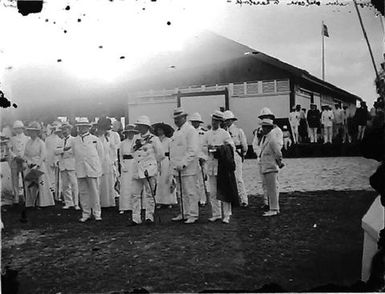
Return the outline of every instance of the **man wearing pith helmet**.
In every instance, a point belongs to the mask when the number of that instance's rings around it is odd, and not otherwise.
[[[212,217],[208,219],[211,223],[222,219],[222,222],[226,224],[230,222],[231,210],[231,202],[225,202],[217,199],[217,186],[218,164],[218,151],[221,146],[227,144],[232,146],[233,150],[235,149],[234,144],[228,132],[220,127],[224,120],[223,112],[217,110],[211,115],[212,121],[212,129],[206,132],[203,141],[203,151],[206,155],[207,163],[207,170],[210,188],[210,201],[212,212]]]
[[[177,128],[173,135],[170,145],[170,170],[176,179],[177,187],[181,201],[181,210],[179,215],[172,219],[174,221],[180,221],[186,219],[185,224],[191,224],[197,221],[199,216],[199,196],[196,189],[196,177],[198,170],[198,159],[199,139],[198,134],[192,125],[187,122],[187,113],[180,107],[174,110],[173,114],[174,122]]]
[[[234,158],[236,166],[235,174],[237,183],[238,191],[240,198],[242,208],[248,206],[248,199],[246,191],[242,173],[243,163],[244,158],[247,152],[248,146],[246,137],[242,129],[241,129],[233,123],[237,120],[232,111],[228,110],[224,112],[224,116],[225,124],[230,135],[235,145],[235,151]]]
[[[14,203],[19,203],[19,194],[21,194],[19,190],[19,177],[22,172],[23,168],[23,160],[24,152],[26,144],[30,138],[24,134],[24,125],[22,121],[18,120],[13,123],[13,129],[15,134],[10,140],[8,144],[9,148],[9,152],[10,162],[9,162],[11,170],[11,175],[13,191]]]
[[[87,118],[81,118],[76,124],[78,131],[78,136],[71,142],[71,146],[75,159],[75,169],[78,180],[78,184],[81,207],[82,207],[82,216],[80,222],[87,222],[91,217],[92,214],[96,221],[102,221],[101,214],[99,187],[98,179],[102,174],[102,168],[101,164],[104,151],[100,140],[89,132],[92,125]]]
[[[283,134],[281,129],[273,123],[275,116],[269,108],[262,108],[259,118],[261,121],[262,133],[262,137],[260,141],[258,153],[257,155],[259,159],[260,174],[262,179],[262,185],[264,193],[264,208],[269,210],[263,214],[267,217],[277,215],[279,212],[279,201],[278,178],[278,170],[283,167],[281,150],[283,146]]]
[[[207,200],[204,184],[205,185],[204,181],[206,176],[204,175],[208,172],[206,170],[207,166],[205,162],[205,157],[202,150],[203,144],[203,138],[206,131],[201,125],[203,122],[201,116],[198,112],[192,114],[189,118],[189,120],[191,124],[195,129],[198,133],[199,139],[199,149],[198,151],[199,165],[196,178],[197,179],[196,184],[197,192],[199,196],[200,200],[199,201],[200,205],[205,206],[208,200],[208,198]],[[203,178],[202,176],[203,173]]]
[[[136,128],[139,134],[135,135],[133,139],[134,141],[132,149],[133,158],[132,169],[132,181],[131,185],[132,203],[132,223],[129,225],[137,225],[142,223],[141,216],[141,209],[145,209],[145,220],[146,224],[152,224],[154,220],[155,203],[154,201],[156,178],[158,174],[158,166],[160,165],[160,161],[164,158],[164,153],[159,138],[150,133],[151,123],[148,116],[142,115],[135,121]],[[143,198],[141,198],[141,193],[143,189]]]

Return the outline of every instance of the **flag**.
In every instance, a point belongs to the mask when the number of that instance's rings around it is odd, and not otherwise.
[[[323,23],[322,31],[322,35],[328,37],[329,37],[328,30],[327,26],[324,24]]]

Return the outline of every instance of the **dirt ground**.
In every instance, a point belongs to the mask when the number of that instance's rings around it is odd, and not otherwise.
[[[83,224],[78,223],[80,212],[72,210],[63,210],[58,207],[32,210],[28,216],[30,221],[26,224],[19,223],[20,207],[2,207],[2,219],[6,227],[2,235],[2,267],[8,264],[11,268],[19,271],[20,293],[101,293],[144,288],[151,292],[196,292],[207,290],[253,291],[269,283],[278,283],[285,291],[305,291],[318,286],[330,283],[348,285],[360,280],[363,233],[361,227],[361,219],[375,197],[375,193],[366,191],[320,191],[285,193],[281,194],[281,213],[278,217],[262,218],[261,197],[251,196],[249,209],[234,208],[230,224],[208,223],[209,211],[208,206],[202,209],[199,223],[191,225],[170,222],[171,218],[177,214],[177,208],[159,210],[160,224],[128,227],[128,215],[118,215],[117,209],[107,209],[102,212],[103,221],[99,223],[93,221]]]

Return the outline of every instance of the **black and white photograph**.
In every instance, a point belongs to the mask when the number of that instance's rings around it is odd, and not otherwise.
[[[1,294],[128,293],[254,293],[385,292],[385,33],[384,0],[4,0],[0,0],[0,148],[1,232]]]

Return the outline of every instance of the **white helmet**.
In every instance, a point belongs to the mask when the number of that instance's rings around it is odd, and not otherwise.
[[[237,117],[236,119],[234,115],[230,110],[226,110],[224,113],[224,120],[237,120]]]
[[[24,128],[24,125],[22,121],[18,120],[16,120],[13,125],[13,127],[14,129],[19,128]]]
[[[196,113],[194,113],[191,115],[189,120],[192,121],[196,121],[202,123],[203,123],[201,116],[197,111]]]
[[[149,117],[145,115],[142,115],[141,117],[140,115],[135,123],[137,125],[145,125],[151,127],[151,123]]]
[[[261,119],[265,117],[272,117],[274,118],[275,116],[269,108],[266,107],[262,108],[262,109],[259,116],[257,117]]]

